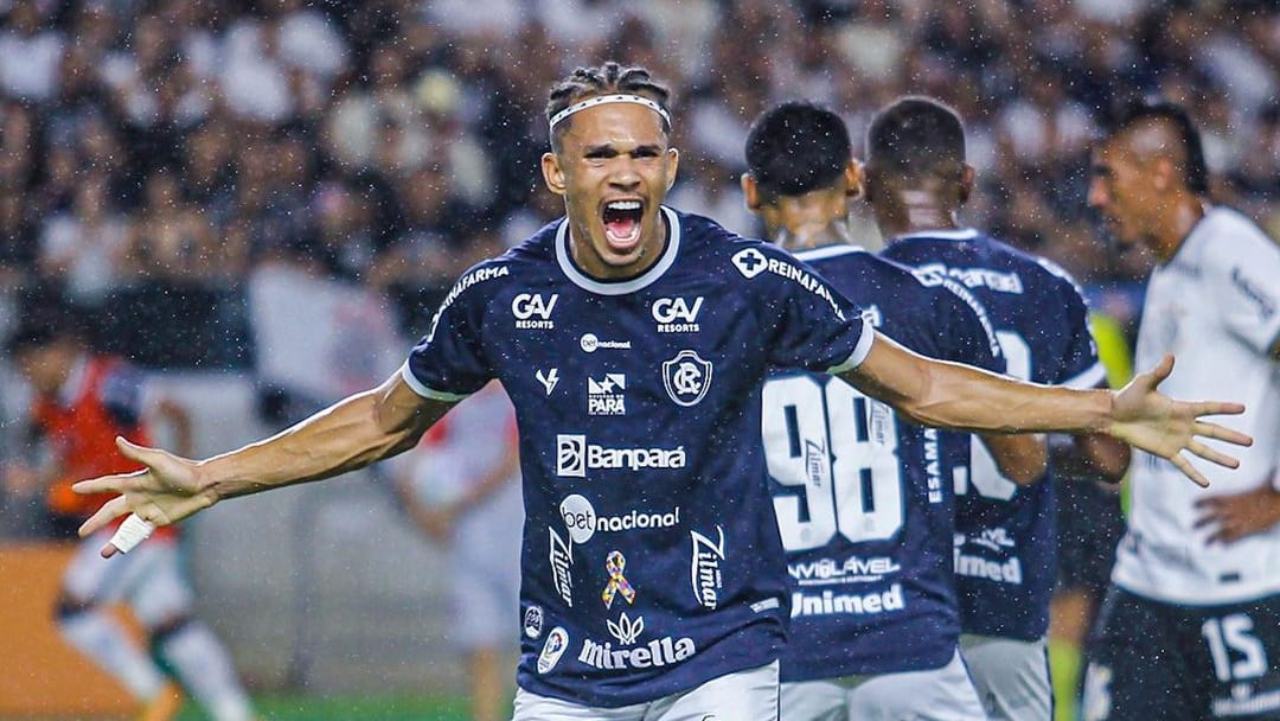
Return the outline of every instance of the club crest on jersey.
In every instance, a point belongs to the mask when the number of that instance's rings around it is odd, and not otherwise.
[[[713,371],[712,363],[703,359],[693,350],[686,349],[681,351],[673,358],[664,362],[662,366],[664,384],[670,398],[680,406],[689,407],[698,404],[706,395],[711,383]]]
[[[544,617],[541,606],[535,605],[531,605],[526,610],[523,619],[523,630],[527,637],[535,640],[541,636],[543,628]]]
[[[569,645],[569,637],[567,631],[562,627],[557,626],[551,630],[537,661],[537,670],[539,674],[546,674],[555,667]]]
[[[742,275],[748,279],[752,279],[764,271],[767,266],[767,259],[761,251],[755,248],[747,248],[732,256],[732,262]]]
[[[551,317],[558,300],[558,294],[551,294],[549,299],[540,294],[522,293],[515,296],[512,302],[511,308],[515,321],[515,327],[519,329],[534,329],[547,330],[554,329],[555,325]]]

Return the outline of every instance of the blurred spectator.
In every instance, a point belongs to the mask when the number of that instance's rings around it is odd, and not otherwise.
[[[1139,0],[924,3],[906,1],[659,0],[638,4],[615,0],[447,1],[375,0],[358,4],[268,0],[229,5],[182,0],[112,3],[15,0],[0,9],[0,279],[13,286],[44,278],[60,283],[91,310],[119,289],[146,285],[161,294],[195,286],[226,290],[220,302],[239,303],[246,274],[258,263],[283,262],[395,293],[412,319],[478,248],[511,243],[563,210],[542,188],[537,159],[546,148],[545,90],[568,69],[612,57],[648,65],[676,91],[675,133],[684,160],[672,203],[714,216],[739,233],[757,229],[738,198],[741,147],[749,120],[768,103],[797,96],[831,104],[859,136],[873,110],[900,93],[931,92],[954,104],[968,120],[969,154],[984,180],[966,212],[973,221],[1060,261],[1123,318],[1137,317],[1138,282],[1151,262],[1141,253],[1120,256],[1095,229],[1082,201],[1089,140],[1115,100],[1135,93],[1160,93],[1187,105],[1202,127],[1217,196],[1280,228],[1280,105],[1280,7],[1273,3],[1152,3]],[[160,314],[157,338],[182,332]]]

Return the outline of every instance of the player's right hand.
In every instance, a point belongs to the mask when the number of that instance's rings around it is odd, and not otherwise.
[[[156,526],[173,524],[215,503],[217,499],[213,491],[200,481],[197,462],[157,449],[138,446],[119,436],[115,442],[123,455],[145,466],[141,471],[105,476],[76,483],[72,488],[79,494],[115,493],[120,494],[105,504],[79,528],[79,535],[85,537],[105,527],[118,517],[131,513]],[[103,557],[110,558],[119,550],[108,542],[101,551]]]

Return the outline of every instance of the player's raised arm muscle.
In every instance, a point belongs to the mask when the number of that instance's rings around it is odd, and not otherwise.
[[[140,471],[79,482],[74,489],[79,493],[120,493],[80,528],[85,536],[107,525],[115,518],[131,512],[153,525],[170,525],[224,499],[330,477],[364,467],[412,447],[429,427],[451,407],[451,403],[423,398],[411,389],[398,372],[380,386],[349,397],[269,438],[203,461],[182,458],[158,449],[144,448],[119,440],[122,453],[146,467]]]
[[[958,364],[930,360],[908,350],[879,334],[862,364],[840,376],[865,393],[890,404],[912,420],[925,425],[978,432],[1031,433],[1058,431],[1072,433],[1105,433],[1174,463],[1192,480],[1203,486],[1208,482],[1183,454],[1184,449],[1208,461],[1231,468],[1238,467],[1238,460],[1204,444],[1200,438],[1211,438],[1246,446],[1253,442],[1248,436],[1200,419],[1204,415],[1243,413],[1243,404],[1224,402],[1186,402],[1171,400],[1155,390],[1174,367],[1171,357],[1118,392],[1097,389],[1079,390],[1030,384]]]

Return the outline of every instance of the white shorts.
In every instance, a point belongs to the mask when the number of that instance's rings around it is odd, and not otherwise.
[[[103,559],[99,552],[111,537],[113,531],[103,530],[83,540],[63,576],[62,591],[74,604],[99,605],[123,602],[127,604],[144,627],[152,629],[192,613],[193,593],[182,570],[176,540],[170,537],[151,538],[127,554],[118,554],[110,559]]]
[[[784,683],[781,687],[781,721],[897,721],[901,719],[916,721],[986,721],[986,716],[958,650],[950,662],[941,668],[922,671],[848,677],[819,681]]]
[[[615,708],[592,707],[542,696],[518,689],[516,694],[513,721],[777,721],[779,704],[778,661],[768,665],[719,677],[688,691],[669,696],[647,703]]]
[[[1044,639],[1030,642],[1004,638],[969,635],[962,635],[961,650],[987,712],[992,721],[1051,721],[1053,713],[1053,695],[1048,663],[1047,646]]]

